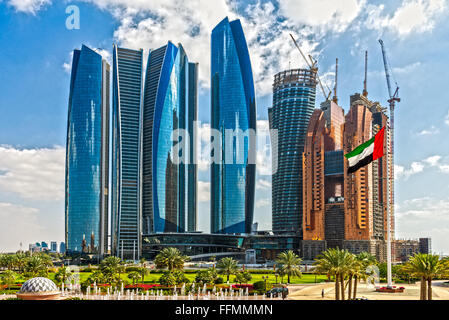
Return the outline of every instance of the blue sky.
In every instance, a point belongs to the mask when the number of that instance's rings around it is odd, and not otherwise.
[[[297,37],[303,49],[319,60],[320,75],[332,87],[335,58],[339,57],[339,102],[347,111],[350,94],[362,91],[364,50],[369,50],[368,92],[371,99],[386,104],[387,91],[378,37],[382,37],[386,45],[394,76],[400,87],[401,102],[396,112],[396,231],[399,238],[433,237],[433,251],[449,253],[449,183],[449,139],[449,106],[448,75],[449,29],[446,21],[449,14],[448,0],[396,0],[387,2],[362,0],[277,0],[225,1],[191,0],[183,2],[171,0],[92,0],[78,1],[34,0],[0,0],[0,251],[17,250],[21,241],[25,246],[34,241],[63,240],[64,220],[64,153],[71,58],[71,52],[84,44],[96,49],[107,59],[111,58],[112,43],[136,49],[158,48],[169,40],[182,43],[191,61],[200,62],[200,120],[207,124],[210,113],[209,88],[210,31],[226,15],[231,19],[240,18],[248,41],[256,87],[259,126],[266,126],[267,109],[271,104],[271,85],[274,74],[290,67],[303,67],[304,63],[289,37],[290,31]],[[255,219],[263,230],[271,227],[271,177],[264,174],[262,164],[258,170]],[[209,170],[202,164],[200,174],[200,229],[209,230]],[[66,7],[74,4],[80,8],[80,30],[66,29]],[[318,102],[323,96],[318,92]]]

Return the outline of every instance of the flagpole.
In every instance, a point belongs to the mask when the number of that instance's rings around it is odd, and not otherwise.
[[[392,288],[392,255],[391,244],[392,246],[391,237],[391,209],[392,197],[394,200],[394,194],[391,194],[391,190],[393,186],[394,182],[394,174],[392,174],[394,169],[394,101],[392,104],[390,101],[390,124],[388,127],[388,131],[390,139],[390,147],[387,152],[388,156],[387,161],[387,210],[387,287]]]

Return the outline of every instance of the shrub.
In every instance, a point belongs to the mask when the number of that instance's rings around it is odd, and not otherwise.
[[[224,282],[224,278],[220,276],[216,278],[214,283],[217,284],[223,284]]]
[[[178,270],[177,270],[172,273],[176,280],[176,284],[178,284],[189,283],[190,281],[185,275],[182,271]]]
[[[176,280],[177,280],[175,276],[171,273],[167,272],[168,273],[164,273],[159,279],[159,283],[164,286],[172,286],[176,285]]]
[[[260,291],[265,291],[265,281],[258,281],[253,284],[255,290]],[[268,282],[266,284],[266,290],[270,290],[272,288],[272,284]]]
[[[137,272],[140,270],[140,267],[136,266],[128,266],[130,267],[126,267],[125,270],[126,273]]]

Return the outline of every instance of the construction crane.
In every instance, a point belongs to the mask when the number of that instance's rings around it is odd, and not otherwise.
[[[306,57],[295,39],[291,33],[290,36],[292,39],[296,47],[299,51],[301,55],[312,72],[314,72],[317,76],[318,82],[319,84],[324,97],[326,100],[330,100],[329,99],[331,92],[327,95],[326,94],[322,83],[318,73],[318,69],[316,65],[317,61],[313,59],[311,55],[308,55],[309,61]]]
[[[338,58],[336,58],[335,75],[334,93],[333,99],[332,99],[335,104],[338,104],[337,90],[338,80]]]
[[[394,202],[394,192],[391,193],[391,189],[389,189],[394,187],[394,175],[393,171],[394,167],[394,119],[395,103],[402,100],[398,97],[399,91],[399,87],[395,81],[396,88],[393,94],[392,92],[390,78],[389,64],[387,59],[385,47],[383,41],[379,38],[379,42],[381,46],[382,54],[386,77],[389,97],[388,101],[390,108],[390,126],[389,130],[390,136],[390,142],[391,146],[389,151],[390,153],[390,170],[387,170],[387,283],[388,287],[392,287],[391,253],[391,206]]]

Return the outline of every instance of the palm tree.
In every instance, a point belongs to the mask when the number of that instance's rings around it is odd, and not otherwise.
[[[149,274],[151,272],[144,266],[142,267],[140,267],[137,272],[138,272],[141,278],[141,282],[144,283],[145,277],[145,276]]]
[[[29,273],[34,277],[35,277],[44,273],[46,274],[48,273],[48,269],[52,264],[52,263],[49,257],[45,255],[34,255],[28,259],[27,263],[25,267],[25,271]]]
[[[220,274],[225,274],[227,277],[227,282],[229,282],[230,275],[236,274],[238,270],[237,261],[230,257],[225,257],[220,260],[217,264],[217,270],[218,268]]]
[[[22,252],[18,252],[15,256],[16,256],[15,263],[17,268],[20,273],[23,273],[24,270],[26,265],[29,258],[26,253]]]
[[[171,272],[176,269],[182,270],[185,262],[189,260],[189,257],[182,255],[180,251],[176,248],[169,247],[164,249],[157,255],[155,259],[155,263],[158,268],[168,268],[169,272]]]
[[[120,278],[124,268],[122,261],[119,257],[111,256],[104,259],[103,260],[100,264],[100,269],[105,278],[108,282],[110,284],[111,284],[117,280],[117,274],[120,280]]]
[[[278,255],[276,262],[280,264],[282,266],[281,268],[287,276],[288,280],[288,283],[290,283],[290,277],[292,276],[296,276],[301,277],[300,264],[303,260],[291,250],[288,251],[284,252],[283,252]]]
[[[367,252],[362,252],[354,257],[356,261],[355,260],[354,268],[352,274],[354,279],[353,298],[354,299],[356,298],[357,290],[357,286],[360,279],[364,279],[364,281],[367,277],[366,269],[369,266],[378,264],[377,263],[376,257]],[[349,298],[351,298],[351,293],[349,293]]]
[[[128,277],[128,279],[132,280],[132,284],[134,285],[137,281],[137,280],[141,278],[141,275],[136,271],[132,271],[134,272],[130,272],[127,277]]]
[[[435,277],[446,274],[448,271],[448,265],[444,260],[440,260],[440,258],[438,255],[428,254],[423,254],[419,253],[411,257],[407,263],[404,268],[412,274],[421,278],[420,299],[423,300],[432,300],[432,281]]]
[[[324,274],[329,274],[335,276],[335,299],[338,300],[345,300],[345,277],[354,266],[354,255],[345,250],[330,248],[319,255],[317,260],[315,263],[317,272]]]

